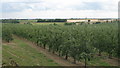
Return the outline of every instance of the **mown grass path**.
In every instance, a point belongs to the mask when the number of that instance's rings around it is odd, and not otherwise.
[[[39,51],[32,47],[27,44],[29,43],[27,43],[23,40],[18,39],[20,38],[14,37],[14,40],[12,42],[8,43],[3,43],[3,50],[2,48],[3,52],[2,50],[3,54],[2,56],[3,58],[3,63],[8,66],[10,65],[11,67],[11,60],[12,60],[18,64],[20,66],[59,66],[59,64],[58,64],[43,54]]]

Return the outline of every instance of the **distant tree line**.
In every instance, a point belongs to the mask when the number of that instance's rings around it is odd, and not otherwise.
[[[37,22],[66,22],[68,20],[66,19],[38,19]]]
[[[20,23],[19,20],[15,19],[2,19],[2,23]]]

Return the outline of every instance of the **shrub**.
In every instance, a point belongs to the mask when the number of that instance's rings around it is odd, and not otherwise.
[[[75,25],[77,23],[64,23],[64,25]]]

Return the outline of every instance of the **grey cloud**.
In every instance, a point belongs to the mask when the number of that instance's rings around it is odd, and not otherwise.
[[[24,3],[2,3],[2,12],[20,12],[26,9],[32,8]]]
[[[102,4],[98,2],[84,2],[81,4],[77,4],[70,7],[74,10],[102,10],[103,8]]]

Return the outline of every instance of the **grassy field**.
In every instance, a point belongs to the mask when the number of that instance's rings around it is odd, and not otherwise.
[[[28,23],[29,22],[30,23],[37,22],[37,20],[19,20],[20,23]]]
[[[64,25],[65,22],[59,23],[61,22],[53,22],[49,23],[50,22],[46,23],[31,23],[34,25],[54,25],[54,23],[57,25]]]
[[[58,25],[64,25],[65,22],[45,22],[37,23],[37,20],[19,20],[19,22],[23,24],[24,23],[30,23],[34,25],[53,25],[54,23]]]
[[[103,60],[105,60],[100,57],[95,57],[97,58],[91,59],[91,61],[88,61],[88,65],[91,66],[114,66],[108,63],[103,61]]]
[[[11,65],[11,59],[16,62],[19,66],[57,66],[59,65],[52,60],[46,57],[46,56],[39,52],[35,49],[30,46],[23,41],[16,38],[10,43],[3,43],[3,56],[2,54],[3,59],[2,60],[4,64],[8,66]]]

